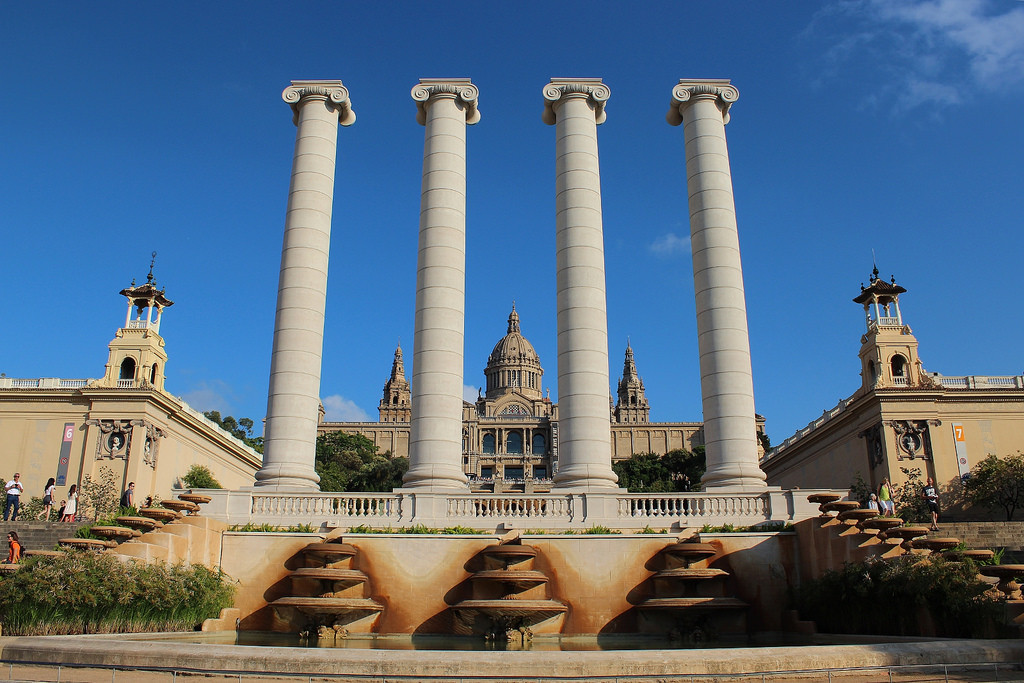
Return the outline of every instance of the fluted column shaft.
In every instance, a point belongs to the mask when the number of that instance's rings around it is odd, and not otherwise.
[[[466,192],[466,126],[480,120],[476,104],[478,91],[468,79],[422,79],[411,94],[418,105],[418,121],[425,126],[425,140],[421,200],[411,400],[410,468],[403,478],[404,487],[465,488],[467,480],[462,467],[462,408],[465,294]]]
[[[667,118],[671,125],[684,124],[687,182],[689,205],[707,469],[702,481],[706,488],[764,488],[765,476],[758,463],[752,375],[741,261],[725,128],[731,103],[738,99],[738,90],[726,80],[681,80],[673,91],[673,101]]]
[[[606,300],[599,159],[596,126],[605,120],[604,104],[611,92],[599,79],[553,79],[544,90],[545,104],[544,122],[556,125],[556,286],[559,426],[559,462],[554,481],[557,488],[613,488],[618,480],[611,468],[609,401],[609,373]]]
[[[319,478],[314,469],[329,250],[338,124],[349,125],[355,120],[346,90],[340,81],[294,81],[283,93],[284,100],[292,105],[297,131],[283,242],[269,384],[263,467],[256,474],[256,486],[288,490],[318,489]]]

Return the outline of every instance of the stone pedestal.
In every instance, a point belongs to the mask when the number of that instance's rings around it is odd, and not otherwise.
[[[672,125],[684,124],[685,147],[698,334],[707,470],[702,480],[705,488],[765,488],[765,476],[758,463],[752,378],[743,282],[725,126],[730,105],[738,99],[739,91],[726,80],[703,80],[685,79],[676,84],[667,120]]]
[[[347,90],[340,81],[294,81],[283,93],[283,99],[292,106],[297,132],[284,233],[269,385],[263,466],[256,474],[256,486],[280,490],[316,490],[319,480],[314,467],[329,250],[338,124],[351,125],[355,119]]]
[[[420,220],[414,340],[413,373],[411,388],[412,409],[410,443],[410,467],[403,479],[404,487],[465,488],[467,480],[462,467],[462,405],[464,337],[466,212],[466,126],[480,121],[477,106],[478,89],[467,79],[422,79],[411,93],[418,106],[417,121],[425,126],[425,139]]]
[[[614,488],[618,479],[611,468],[609,404],[609,373],[602,214],[598,150],[596,127],[605,120],[604,106],[611,90],[598,79],[553,79],[544,89],[545,106],[543,121],[556,126],[556,251],[559,436],[559,468],[553,479],[557,488]]]

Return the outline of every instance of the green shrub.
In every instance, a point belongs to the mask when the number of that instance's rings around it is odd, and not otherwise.
[[[838,571],[829,571],[817,579],[803,581],[793,597],[802,618],[814,620],[821,632],[887,635],[930,635],[921,631],[920,617],[929,614],[939,636],[979,638],[1001,635],[1002,605],[1000,600],[987,593],[989,585],[978,578],[976,565],[972,561],[948,562],[940,558],[922,559],[916,555],[887,559],[874,558],[864,563],[846,564]]]
[[[267,523],[257,524],[250,522],[243,525],[233,525],[229,527],[229,531],[248,533],[317,533],[319,529],[310,524],[301,524],[285,527],[277,526]]]
[[[212,489],[220,489],[224,487],[216,480],[208,467],[201,465],[193,465],[182,478],[182,482],[185,488]]]
[[[193,630],[206,619],[217,616],[221,609],[231,605],[234,588],[223,574],[200,565],[185,566],[160,563],[122,562],[109,554],[75,551],[68,551],[57,557],[28,558],[16,572],[0,577],[0,611],[5,635],[44,635],[94,633]]]
[[[606,535],[619,534],[620,531],[612,529],[606,526],[599,525],[595,525],[582,531],[583,534],[598,535]]]

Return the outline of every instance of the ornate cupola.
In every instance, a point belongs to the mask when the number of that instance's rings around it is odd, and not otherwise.
[[[385,382],[382,399],[378,407],[380,422],[411,422],[411,396],[410,385],[405,376],[403,354],[400,344],[396,347],[390,378]]]
[[[164,340],[159,333],[163,311],[174,303],[167,298],[163,289],[159,289],[153,275],[156,253],[154,251],[146,283],[136,287],[134,279],[130,287],[120,291],[121,295],[126,297],[128,305],[124,326],[117,330],[115,338],[109,343],[109,353],[104,376],[100,382],[101,386],[123,388],[153,388],[163,391],[167,357]]]
[[[644,384],[637,371],[632,348],[627,339],[627,345],[622,376],[618,385],[618,397],[613,413],[613,420],[618,423],[626,423],[649,422],[650,407],[645,395]]]
[[[508,320],[507,334],[495,345],[490,355],[485,369],[486,383],[486,398],[493,399],[512,391],[517,392],[529,398],[539,399],[543,397],[541,383],[543,372],[538,356],[531,343],[521,334],[519,317],[514,302]]]
[[[861,286],[861,294],[852,300],[863,305],[867,330],[861,341],[860,355],[862,363],[862,389],[869,390],[887,388],[931,386],[931,380],[923,370],[918,354],[918,343],[909,326],[904,323],[899,304],[899,295],[908,291],[896,284],[893,276],[888,283],[878,277],[877,265],[873,270],[867,287]]]

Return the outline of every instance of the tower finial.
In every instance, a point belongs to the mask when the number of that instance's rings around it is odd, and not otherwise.
[[[153,283],[154,278],[153,271],[155,263],[155,259],[157,255],[157,251],[153,251],[151,255],[152,256],[151,261],[149,272],[147,276],[147,283]]]

